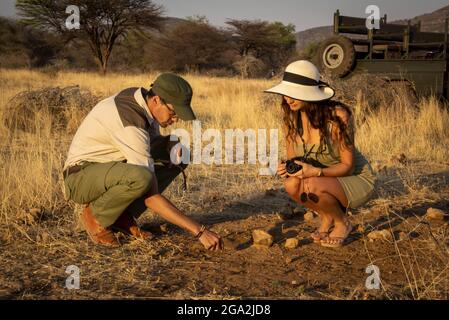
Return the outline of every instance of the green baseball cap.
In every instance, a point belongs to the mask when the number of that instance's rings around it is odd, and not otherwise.
[[[187,121],[196,119],[191,106],[191,102],[193,91],[189,83],[181,77],[172,73],[163,73],[158,76],[152,85],[152,89],[154,93],[165,101],[165,102],[173,105],[176,115],[181,119]]]

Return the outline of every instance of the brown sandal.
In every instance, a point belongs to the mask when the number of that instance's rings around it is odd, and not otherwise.
[[[349,223],[347,226],[347,230],[346,231],[345,236],[339,237],[335,237],[329,236],[322,240],[321,241],[321,246],[325,247],[334,248],[339,248],[347,244],[347,240],[350,233],[352,232],[353,228],[352,224]]]
[[[319,243],[323,240],[327,238],[329,235],[329,231],[327,232],[320,232],[318,229],[316,230],[309,236],[313,239],[314,243]]]

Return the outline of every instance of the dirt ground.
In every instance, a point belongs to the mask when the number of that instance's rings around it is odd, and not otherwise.
[[[425,216],[428,207],[437,208],[449,213],[449,164],[434,165],[432,174],[420,175],[426,165],[418,162],[409,167],[387,168],[381,171],[377,198],[352,213],[351,219],[356,227],[347,246],[339,249],[325,248],[311,242],[308,235],[320,224],[317,217],[311,221],[304,221],[302,210],[289,200],[279,179],[269,178],[273,186],[248,196],[229,192],[218,188],[205,193],[194,188],[181,200],[190,208],[191,215],[223,236],[226,250],[218,253],[204,251],[199,242],[178,228],[164,223],[150,214],[141,217],[139,222],[157,236],[151,241],[132,240],[121,236],[122,246],[118,249],[109,249],[92,244],[83,231],[76,227],[72,220],[73,208],[67,205],[58,212],[40,212],[38,220],[0,226],[0,299],[79,299],[146,298],[240,299],[245,298],[294,299],[447,299],[449,281],[448,220],[428,221]],[[274,236],[274,244],[268,248],[253,247],[251,235],[254,229],[266,230]],[[65,268],[74,264],[80,269],[80,290],[70,290],[65,287],[68,275]],[[365,283],[370,274],[365,271],[371,263],[379,267],[381,282],[380,289],[367,289]],[[367,236],[372,230],[390,230],[394,237],[371,241]],[[283,246],[287,238],[299,238],[299,247],[290,250]]]

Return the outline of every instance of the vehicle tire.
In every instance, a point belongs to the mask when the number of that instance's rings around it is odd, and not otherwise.
[[[353,43],[349,38],[342,36],[337,36],[324,40],[318,51],[319,66],[322,72],[329,73],[333,77],[338,78],[342,78],[349,74],[353,70],[356,59],[356,52]]]

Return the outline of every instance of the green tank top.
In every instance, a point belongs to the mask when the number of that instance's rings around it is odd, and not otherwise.
[[[303,144],[296,141],[293,146],[295,153],[295,157],[302,157],[306,156],[319,162],[323,167],[328,167],[340,163],[341,159],[339,149],[337,142],[333,142],[328,136],[324,140],[325,144],[322,151],[318,152],[320,145],[318,144]],[[369,163],[365,157],[355,147],[354,154],[354,171],[353,175],[362,175],[375,177],[372,169]]]

